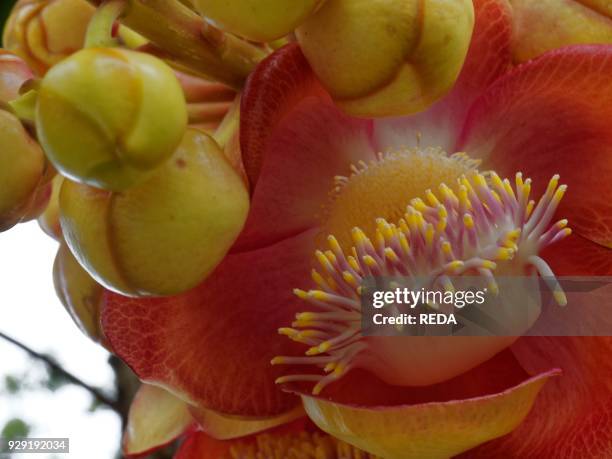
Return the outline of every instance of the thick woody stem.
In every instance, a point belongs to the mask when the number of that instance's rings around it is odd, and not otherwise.
[[[182,71],[216,80],[237,89],[241,88],[246,78],[254,68],[267,54],[265,50],[239,38],[225,33],[207,23],[196,13],[177,0],[126,0],[127,4],[120,20],[124,24],[145,37],[158,50],[157,54]],[[88,0],[97,7],[101,0]]]

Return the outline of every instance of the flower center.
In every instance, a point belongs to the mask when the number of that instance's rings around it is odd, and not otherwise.
[[[376,227],[376,218],[383,218],[392,222],[400,220],[404,212],[406,204],[413,198],[418,197],[424,198],[426,189],[433,189],[441,183],[454,184],[459,177],[475,169],[480,161],[471,159],[464,153],[447,154],[439,148],[422,149],[418,147],[406,148],[378,154],[377,159],[369,163],[362,162],[352,166],[350,176],[335,176],[335,183],[330,202],[326,209],[323,225],[322,240],[329,234],[335,234],[342,247],[348,248],[351,244],[351,229],[358,226],[368,234],[373,234]]]
[[[267,433],[258,435],[254,442],[240,442],[232,446],[229,454],[225,459],[248,459],[271,458],[312,459],[340,459],[351,458],[376,459],[376,456],[371,455],[333,437],[321,433],[301,432],[300,433],[276,435]]]
[[[510,336],[406,336],[392,337],[363,335],[361,327],[361,305],[362,283],[368,277],[399,276],[417,284],[417,279],[428,278],[428,286],[450,292],[455,290],[452,279],[459,276],[479,276],[495,294],[513,297],[515,288],[500,292],[495,276],[521,276],[527,279],[540,275],[549,286],[559,304],[564,305],[567,299],[548,265],[537,254],[544,248],[571,234],[566,220],[550,223],[566,189],[565,185],[558,186],[558,176],[554,176],[537,204],[530,199],[531,182],[518,173],[514,184],[492,172],[485,175],[475,171],[467,158],[445,157],[468,167],[468,172],[453,181],[455,191],[442,182],[437,191],[423,190],[424,198],[413,198],[402,217],[390,224],[385,218],[375,218],[374,229],[367,232],[358,227],[351,229],[352,247],[343,246],[333,234],[328,237],[329,250],[315,252],[321,268],[313,271],[314,289],[307,291],[296,289],[295,294],[316,310],[298,313],[291,327],[281,328],[279,333],[308,346],[305,357],[276,357],[271,364],[300,364],[319,367],[322,372],[282,376],[276,382],[311,381],[315,383],[313,393],[317,393],[355,367],[367,368],[392,385],[430,385],[452,378],[487,360],[509,345],[532,325],[540,311],[539,299],[535,299],[538,313],[529,322],[513,328]],[[363,167],[355,172],[356,176],[366,173]]]

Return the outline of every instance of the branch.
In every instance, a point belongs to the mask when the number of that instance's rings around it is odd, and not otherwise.
[[[61,374],[69,381],[73,384],[86,390],[99,402],[110,408],[116,412],[121,414],[121,408],[117,402],[107,396],[98,389],[89,385],[71,373],[66,370],[51,357],[47,355],[37,352],[30,348],[26,345],[7,335],[0,331],[0,338],[10,343],[24,351],[32,357],[43,362],[49,367]]]

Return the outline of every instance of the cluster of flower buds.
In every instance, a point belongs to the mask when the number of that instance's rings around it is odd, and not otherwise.
[[[20,222],[35,218],[44,208],[49,198],[50,191],[48,183],[53,174],[52,169],[47,163],[41,148],[31,135],[31,126],[25,125],[12,113],[9,103],[18,96],[19,88],[33,76],[24,61],[13,54],[0,50],[0,143],[1,147],[0,158],[0,181],[2,185],[0,195],[0,230],[6,230]]]
[[[202,73],[177,64],[143,37],[117,22],[126,4],[121,1],[104,2],[103,6],[84,0],[18,0],[3,30],[4,50],[0,50],[0,232],[20,222],[37,218],[42,229],[61,243],[53,273],[58,295],[80,328],[96,341],[103,341],[98,325],[99,302],[103,287],[129,295],[142,296],[176,294],[196,286],[219,264],[243,226],[249,206],[248,193],[237,152],[238,100],[235,90],[226,84],[201,77]],[[203,21],[192,11],[176,0],[171,8]],[[250,43],[247,48],[261,50]]]

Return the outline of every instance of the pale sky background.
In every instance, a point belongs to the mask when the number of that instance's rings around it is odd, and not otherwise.
[[[51,354],[61,363],[63,367],[89,384],[105,388],[113,388],[113,374],[107,362],[108,352],[85,337],[72,321],[55,295],[52,278],[52,267],[58,244],[41,231],[36,222],[29,222],[0,234],[0,330],[22,342],[37,351]],[[84,389],[68,384],[54,392],[43,389],[35,391],[26,391],[16,396],[0,395],[0,430],[12,417],[19,417],[34,427],[31,437],[70,437],[70,454],[56,456],[62,458],[113,459],[119,445],[120,431],[120,419],[110,410],[100,409],[92,413],[87,412],[92,398]],[[38,369],[24,352],[0,339],[0,387],[3,387],[5,374],[18,375],[28,371],[44,375],[44,367]],[[44,454],[10,456],[17,458],[48,459]]]

